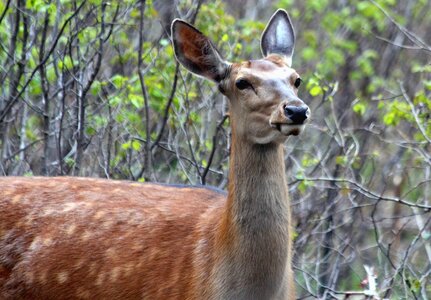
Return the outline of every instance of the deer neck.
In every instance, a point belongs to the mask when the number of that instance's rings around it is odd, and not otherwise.
[[[230,274],[233,279],[231,288],[229,279],[225,278],[226,289],[235,290],[235,285],[240,284],[248,297],[233,294],[232,299],[272,299],[274,294],[281,289],[285,272],[290,269],[290,236],[289,231],[290,215],[285,174],[283,146],[279,144],[265,145],[255,145],[237,139],[233,131],[228,193],[225,213],[221,221],[219,240],[223,254],[226,258],[223,275]],[[241,284],[236,280],[241,277]]]
[[[256,145],[237,138],[233,130],[232,135],[232,147],[229,177],[228,197],[226,211],[228,217],[227,221],[233,229],[231,238],[235,240],[233,244],[241,245],[242,250],[253,252],[256,260],[260,260],[260,256],[270,255],[274,259],[274,253],[284,256],[284,252],[288,251],[289,237],[290,213],[288,199],[288,192],[285,174],[284,155],[283,144]],[[262,257],[263,261],[269,262],[272,258]]]
[[[258,145],[238,140],[233,133],[232,140],[232,147],[229,177],[228,197],[227,208],[234,224],[238,230],[252,228],[267,228],[281,222],[286,224],[289,220],[289,213],[288,192],[285,173],[283,144],[274,144]]]

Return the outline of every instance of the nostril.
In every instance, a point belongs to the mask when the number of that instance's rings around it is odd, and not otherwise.
[[[284,112],[286,117],[290,119],[294,124],[301,124],[307,119],[309,114],[309,110],[307,106],[299,106],[301,107],[295,106],[290,106],[286,105],[284,108]]]

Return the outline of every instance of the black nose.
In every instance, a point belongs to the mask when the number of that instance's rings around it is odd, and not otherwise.
[[[290,119],[293,123],[294,124],[303,124],[306,119],[308,118],[309,112],[308,113],[309,108],[304,105],[300,105],[302,106],[285,106],[284,109],[285,116]]]

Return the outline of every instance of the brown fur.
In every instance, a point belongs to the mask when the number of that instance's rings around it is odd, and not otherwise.
[[[2,214],[0,222],[0,299],[76,299],[80,298],[105,299],[188,299],[193,298],[188,287],[192,286],[192,255],[197,237],[207,232],[202,228],[212,229],[215,225],[199,226],[201,222],[218,222],[215,218],[200,219],[210,212],[220,211],[224,201],[224,195],[202,188],[178,188],[153,184],[143,184],[84,178],[10,178],[0,178],[0,210]]]

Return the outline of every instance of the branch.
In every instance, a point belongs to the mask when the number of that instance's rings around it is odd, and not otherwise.
[[[139,32],[138,65],[138,70],[139,80],[144,100],[146,136],[145,149],[145,156],[143,170],[145,173],[145,180],[150,181],[152,159],[151,158],[151,138],[150,117],[149,98],[147,90],[144,79],[143,68],[143,50],[144,38],[143,33],[144,29],[145,7],[146,1],[142,0],[140,4]]]
[[[344,183],[348,183],[356,188],[348,188],[359,192],[365,196],[372,199],[379,200],[388,201],[398,203],[412,207],[415,207],[423,209],[427,211],[431,211],[431,206],[429,205],[413,203],[405,200],[393,197],[379,195],[377,192],[370,190],[358,183],[354,181],[348,179],[336,178],[305,178],[295,177],[296,181],[290,182],[289,184],[294,184],[299,181],[314,181]]]

